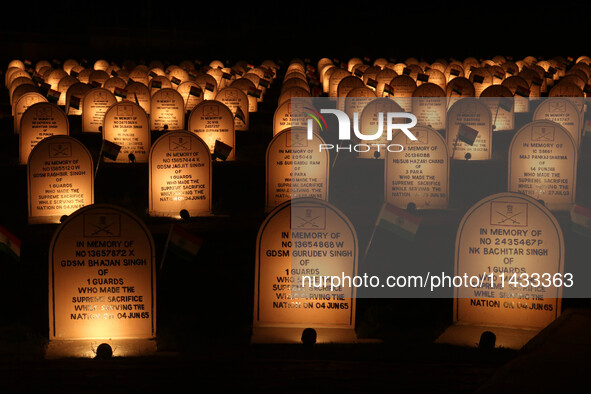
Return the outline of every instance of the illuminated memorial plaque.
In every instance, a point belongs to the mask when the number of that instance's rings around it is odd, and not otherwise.
[[[475,95],[475,89],[473,84],[467,78],[461,77],[457,77],[448,82],[446,90],[446,96],[448,97],[447,104],[448,109],[457,101],[461,98],[474,97]]]
[[[59,99],[57,103],[59,106],[65,106],[66,104],[66,97],[68,89],[73,85],[79,83],[78,79],[74,77],[67,75],[59,81],[57,89],[60,93],[60,95]]]
[[[438,86],[445,92],[447,83],[447,80],[444,73],[441,71],[433,68],[429,68],[431,69],[425,70],[425,74],[428,75],[428,82],[434,84]]]
[[[385,126],[388,122],[387,115],[390,112],[405,112],[396,102],[389,98],[377,98],[366,105],[359,117],[359,130],[361,134],[370,136],[376,134],[380,129],[380,123],[382,126],[382,131],[385,130]],[[369,159],[383,159],[386,151],[391,144],[387,139],[387,133],[383,131],[378,138],[373,140],[361,140],[358,149],[358,158]],[[392,124],[401,124],[408,123],[407,119],[392,118]],[[391,149],[398,150],[395,145]]]
[[[203,92],[204,96],[204,100],[214,100],[216,95],[218,91],[218,87],[216,79],[212,75],[206,74],[201,74],[195,79],[195,83],[197,83],[201,88]],[[241,78],[238,80],[248,81],[250,85],[255,86],[251,81],[245,78]],[[235,86],[241,89],[243,87]],[[233,82],[237,82],[237,80]]]
[[[51,103],[43,102],[31,105],[23,114],[21,120],[21,129],[19,135],[19,164],[27,164],[30,152],[35,146],[39,142],[45,138],[54,135],[69,135],[69,125],[67,117],[63,111],[56,105]]]
[[[9,99],[12,103],[12,99],[13,95],[15,89],[24,84],[28,84],[34,86],[35,86],[35,84],[31,79],[30,77],[17,77],[11,84],[9,88]]]
[[[252,112],[257,112],[258,108],[258,104],[257,97],[254,95],[251,93],[256,91],[256,87],[252,81],[246,78],[239,78],[231,83],[230,87],[235,87],[243,91],[247,95],[249,104],[249,112],[254,113]]]
[[[83,106],[82,102],[86,94],[92,88],[88,85],[80,82],[74,84],[70,86],[66,92],[65,96],[66,104],[66,115],[82,115]]]
[[[184,101],[181,95],[176,90],[169,88],[164,88],[153,94],[151,100],[150,127],[151,130],[181,130],[185,128],[185,118]]]
[[[228,107],[220,102],[213,100],[207,100],[202,102],[190,113],[188,123],[188,130],[198,135],[208,146],[213,156],[216,141],[219,141],[233,148],[225,160],[230,161],[235,160],[235,146],[234,115]]]
[[[105,81],[103,87],[111,92],[115,95],[118,102],[120,102],[125,99],[133,100],[132,98],[127,96],[127,92],[125,91],[126,83],[124,80],[118,77],[112,77]]]
[[[281,131],[291,128],[306,128],[309,116],[305,114],[305,107],[313,108],[311,101],[300,99],[296,100],[289,100],[278,106],[274,113],[273,122],[273,136],[277,135]],[[318,126],[314,122],[313,127],[316,133],[318,130]]]
[[[449,201],[449,157],[445,140],[438,132],[431,128],[422,126],[414,126],[411,131],[418,141],[411,140],[402,132],[398,132],[393,136],[392,143],[401,145],[405,147],[403,152],[393,153],[386,151],[385,164],[385,201],[400,207],[407,207],[411,202],[418,209],[447,209]]]
[[[99,133],[103,125],[104,116],[107,110],[113,105],[117,103],[116,97],[109,90],[102,88],[93,88],[86,93],[83,99],[82,108],[83,108],[82,117],[82,131],[89,132]]]
[[[413,93],[417,86],[415,81],[407,75],[400,75],[394,78],[393,78],[390,84],[393,90],[393,100],[402,108],[407,112],[412,112],[412,99]]]
[[[149,215],[154,216],[161,216],[179,218],[181,210],[186,209],[191,217],[207,215],[211,213],[212,202],[211,197],[212,184],[211,179],[211,155],[207,146],[202,139],[193,133],[185,131],[170,131],[161,136],[153,145],[150,151],[149,166]]]
[[[104,139],[115,143],[122,147],[115,162],[126,163],[132,162],[143,163],[147,163],[148,159],[150,144],[150,134],[148,117],[142,108],[136,104],[129,101],[124,101],[114,105],[105,113],[103,131],[103,135]],[[105,157],[105,162],[113,162],[113,160]]]
[[[528,82],[524,79],[516,75],[507,78],[503,81],[501,85],[507,87],[511,92],[514,96],[514,113],[525,113],[529,112],[529,94],[530,90]]]
[[[248,130],[249,124],[248,97],[240,89],[233,87],[225,87],[219,91],[214,101],[218,101],[226,105],[234,115],[234,124],[235,130],[244,131]]]
[[[512,92],[506,87],[502,85],[491,85],[483,91],[480,96],[480,100],[487,105],[491,113],[493,125],[492,126],[494,132],[514,129],[514,102]]]
[[[293,87],[297,87],[310,91],[309,85],[305,79],[297,77],[285,79],[281,86],[281,90],[287,89]]]
[[[87,148],[75,138],[67,136],[57,135],[42,139],[30,153],[27,170],[28,176],[28,218],[29,224],[49,223],[59,223],[62,216],[70,214],[78,209],[94,203],[94,169],[91,155]]]
[[[106,71],[100,70],[98,70],[94,69],[89,76],[89,84],[94,87],[103,87],[105,82],[110,78],[110,76]]]
[[[474,98],[462,98],[453,104],[448,111],[446,120],[447,124],[446,131],[446,136],[450,158],[462,160],[488,160],[491,158],[492,138],[492,121],[490,111],[486,105],[478,99]],[[469,138],[471,129],[478,132],[471,146],[461,137],[465,135]],[[467,134],[460,133],[460,129],[467,130],[464,126],[469,126]]]
[[[15,104],[14,113],[14,133],[20,133],[21,122],[22,116],[28,108],[35,104],[49,101],[45,97],[39,93],[34,92],[30,92],[22,95]]]
[[[585,94],[582,89],[571,83],[565,81],[561,81],[552,88],[547,97],[555,98],[553,97],[568,97],[571,102],[577,107],[578,111],[582,114],[584,112],[585,98],[584,100]]]
[[[61,79],[69,75],[65,71],[61,70],[53,70],[49,75],[49,76],[46,81],[47,83],[51,85],[51,89],[56,90],[58,90],[58,85]]]
[[[202,88],[196,83],[192,81],[183,82],[178,86],[177,91],[183,97],[185,104],[185,111],[188,112],[192,111],[199,103],[203,101],[204,95]]]
[[[384,94],[384,88],[386,84],[390,84],[391,80],[397,76],[396,72],[393,70],[388,68],[384,68],[384,69],[377,73],[376,77],[377,85],[375,89],[375,93],[377,97],[380,97],[389,95],[388,93]]]
[[[329,98],[334,99],[338,96],[338,86],[341,80],[351,75],[351,73],[345,69],[338,68],[331,73],[329,81]]]
[[[578,100],[575,98],[557,98],[547,98],[540,102],[533,114],[533,120],[547,120],[557,123],[566,129],[570,134],[577,148],[581,145],[581,133],[582,129],[580,112],[573,100]],[[583,98],[579,98],[580,102],[583,103]]]
[[[354,113],[356,112],[361,115],[365,106],[376,98],[376,93],[371,89],[365,86],[351,90],[348,94],[346,99],[344,111],[349,117],[349,119],[354,119]]]
[[[156,334],[156,277],[154,241],[147,227],[132,213],[116,206],[96,204],[79,209],[57,228],[50,245],[49,256],[49,342],[65,340],[85,341],[89,346],[83,350],[88,354],[92,352],[100,342],[93,344],[92,340],[106,341],[128,339],[154,339]],[[124,353],[122,344],[113,348]]]
[[[337,87],[337,109],[344,111],[345,104],[346,100],[342,100],[347,96],[349,92],[356,88],[363,87],[365,86],[363,82],[359,77],[351,76],[347,76],[340,81]]]
[[[139,105],[146,113],[146,114],[150,115],[151,99],[150,91],[146,85],[140,82],[134,82],[130,80],[124,89],[127,91],[127,99]]]
[[[309,92],[305,89],[296,87],[292,87],[285,90],[281,93],[278,99],[278,105],[280,105],[288,101],[293,98],[302,98],[311,97],[310,92]]]
[[[23,84],[19,86],[14,90],[13,95],[11,99],[11,112],[14,117],[16,103],[24,94],[28,93],[32,93],[32,92],[41,94],[40,93],[40,89],[35,85],[29,84]]]
[[[110,65],[108,61],[103,59],[100,59],[94,62],[93,69],[96,70],[101,70],[103,71],[107,69]]]
[[[337,287],[332,291],[314,284],[302,283],[302,275],[310,275],[317,278],[330,275],[347,275],[352,277],[357,274],[358,243],[354,227],[341,212],[329,203],[314,199],[296,199],[284,203],[273,210],[267,217],[259,229],[256,247],[254,314],[252,343],[301,343],[302,331],[307,328],[316,330],[318,343],[335,342],[356,342],[355,321],[355,287]],[[301,241],[312,237],[330,240],[334,238],[335,242],[313,243],[309,247]]]
[[[509,162],[508,191],[519,192],[543,201],[549,210],[569,210],[575,202],[575,191],[577,163],[577,148],[569,132],[558,124],[550,121],[538,120],[527,124],[518,131],[513,138],[509,150]]]
[[[469,80],[474,84],[475,92],[475,97],[480,97],[481,93],[488,87],[493,84],[493,77],[492,73],[488,70],[480,67],[481,68],[472,68],[469,75]],[[470,70],[470,66],[466,69]]]
[[[266,154],[266,211],[268,212],[282,203],[293,198],[306,197],[328,200],[329,188],[329,171],[330,167],[328,150],[320,151],[319,147],[324,143],[323,139],[315,133],[312,140],[307,140],[307,129],[287,129],[274,136],[267,149]]]
[[[560,225],[550,212],[533,198],[517,193],[499,193],[482,199],[469,209],[460,222],[456,239],[454,276],[485,276],[482,286],[454,288],[454,300],[453,317],[456,333],[454,342],[459,345],[474,346],[483,331],[492,331],[496,336],[496,346],[508,348],[520,348],[530,339],[559,316],[561,311],[561,289],[546,280],[546,285],[533,286],[520,279],[523,273],[530,277],[534,274],[547,275],[562,274],[564,267],[564,242]]]
[[[339,69],[339,68],[334,65],[328,65],[321,74],[322,89],[325,94],[329,92],[330,84],[330,78],[335,71]]]
[[[445,128],[446,106],[447,102],[444,91],[437,85],[427,82],[417,87],[413,93],[412,102],[412,113],[416,116],[418,125],[429,126],[437,130],[442,130]]]
[[[154,94],[162,89],[170,89],[175,90],[172,85],[170,81],[166,76],[162,75],[155,75],[150,81],[148,85],[148,87],[151,93],[151,95],[155,95]]]
[[[149,83],[149,79],[148,72],[145,70],[141,68],[136,67],[129,73],[129,77],[130,81],[131,81],[144,84],[147,87]]]

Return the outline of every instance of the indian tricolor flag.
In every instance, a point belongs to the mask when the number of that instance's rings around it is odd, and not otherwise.
[[[571,229],[575,232],[586,237],[591,237],[591,209],[575,204],[570,212],[571,222]]]
[[[233,148],[219,140],[215,141],[213,157],[216,158],[220,158],[223,162],[227,159],[231,152]]]
[[[61,93],[58,91],[51,89],[49,89],[47,93],[47,98],[50,102],[57,103],[60,97]]]
[[[457,138],[467,144],[473,146],[474,142],[478,135],[478,131],[464,124],[460,124],[459,129],[457,136]]]
[[[245,120],[245,115],[241,108],[238,105],[236,108],[235,117],[244,123],[246,123]]]
[[[21,241],[6,229],[0,225],[0,251],[7,254],[11,257],[16,260],[20,260],[20,255]]]
[[[127,97],[127,93],[128,93],[126,89],[118,88],[120,87],[115,87],[114,90],[114,95],[123,99],[126,99]]]
[[[103,156],[112,160],[115,161],[121,149],[121,146],[115,143],[105,139],[103,140],[102,149],[102,154]]]
[[[213,92],[215,88],[215,85],[211,83],[206,81],[205,84],[205,89],[209,91]]]
[[[177,224],[173,224],[170,230],[168,240],[168,250],[182,258],[189,261],[193,261],[197,255],[203,243],[203,239],[194,235],[194,234]]]
[[[394,93],[394,88],[389,84],[384,84],[384,93],[386,93],[390,95],[393,95]]]
[[[190,88],[189,94],[194,96],[196,97],[200,97],[202,93],[202,91],[200,87],[199,86],[191,85]]]
[[[411,241],[414,239],[419,227],[422,218],[417,217],[402,209],[390,203],[384,203],[380,211],[377,222],[377,227],[381,228],[394,233],[401,237]]]
[[[162,88],[162,82],[159,80],[152,80],[151,83],[151,87],[155,89],[158,89]]]

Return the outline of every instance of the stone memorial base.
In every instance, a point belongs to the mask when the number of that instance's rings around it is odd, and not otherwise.
[[[256,344],[302,344],[302,333],[305,328],[266,327],[254,327],[251,339],[251,343]],[[322,344],[335,343],[344,343],[351,344],[359,342],[354,329],[334,328],[314,328],[317,335],[316,343]]]
[[[112,350],[112,357],[127,357],[150,356],[155,354],[157,350],[157,341],[154,339],[94,339],[90,340],[53,340],[48,343],[45,353],[45,359],[74,358],[95,358],[98,346],[104,343],[108,344]]]
[[[483,332],[488,331],[494,333],[496,338],[495,343],[495,348],[506,348],[519,350],[541,331],[537,329],[521,329],[491,326],[460,324],[454,324],[447,328],[444,333],[436,339],[435,343],[449,344],[459,346],[478,347],[481,336]]]

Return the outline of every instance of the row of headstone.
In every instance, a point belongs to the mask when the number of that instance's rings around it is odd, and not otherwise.
[[[157,110],[153,110],[153,117],[149,117],[139,105],[129,101],[116,102],[108,100],[108,92],[101,88],[96,88],[89,91],[85,104],[88,108],[83,116],[84,130],[101,133],[103,138],[120,146],[121,150],[116,160],[108,159],[104,160],[124,163],[132,161],[140,163],[148,162],[148,154],[150,147],[150,130],[185,130],[184,111],[180,110],[174,95],[179,96],[176,92],[163,90],[154,95]],[[235,160],[235,143],[234,120],[235,116],[230,108],[221,102],[214,100],[208,100],[202,102],[191,111],[188,122],[188,129],[206,141],[212,155],[220,142],[232,150],[223,160]],[[23,112],[20,121],[19,144],[20,148],[19,163],[26,164],[31,151],[40,140],[53,135],[69,135],[68,117],[56,104],[43,101],[32,105]],[[132,154],[133,160],[129,160]]]
[[[237,130],[248,130],[248,112],[256,112],[258,102],[275,76],[277,66],[272,63],[258,67],[250,66],[248,73],[242,68],[236,67],[227,72],[220,65],[213,62],[206,72],[188,74],[187,70],[177,66],[167,69],[166,73],[157,67],[152,69],[142,68],[136,71],[145,73],[145,79],[131,72],[124,78],[121,70],[110,66],[109,74],[101,68],[91,72],[106,74],[106,79],[87,81],[80,78],[80,74],[75,71],[75,76],[69,75],[65,70],[48,68],[43,75],[39,72],[48,65],[26,72],[22,61],[20,66],[10,64],[5,80],[10,93],[10,98],[15,118],[15,133],[19,130],[20,115],[33,100],[40,101],[45,97],[65,108],[67,115],[82,115],[90,109],[91,113],[84,117],[83,130],[93,132],[101,125],[101,114],[115,102],[125,100],[131,101],[142,107],[149,116],[152,112],[152,107],[157,103],[155,110],[160,113],[173,109],[189,112],[203,100],[216,100],[227,104],[235,115],[235,126]],[[84,100],[90,89],[100,89],[92,92],[92,102],[85,105]],[[36,93],[40,96],[29,96],[19,103],[20,98],[27,93]],[[152,97],[161,90],[165,90],[164,97]],[[171,118],[169,128],[172,129],[176,119]],[[235,75],[246,75],[236,80]],[[101,63],[97,62],[94,67],[101,67]]]
[[[211,214],[211,193],[212,187],[211,172],[212,160],[209,147],[197,134],[187,131],[171,131],[158,138],[146,154],[149,165],[149,212],[150,216],[181,217],[181,211],[186,210],[191,217],[202,216]],[[28,181],[28,211],[29,223],[59,223],[62,219],[77,210],[94,202],[94,179],[95,169],[92,157],[87,148],[75,138],[65,135],[55,135],[42,139],[32,150],[27,165]]]
[[[552,210],[569,210],[575,202],[577,163],[577,147],[569,132],[557,123],[545,120],[539,120],[527,124],[515,133],[509,148],[508,179],[508,191],[522,193],[542,201]],[[437,130],[424,126],[415,126],[412,131],[417,140],[413,141],[403,132],[395,133],[391,142],[405,147],[403,152],[384,151],[385,201],[405,208],[411,204],[418,209],[448,209],[449,199],[450,154],[447,142]],[[281,131],[268,145],[266,157],[266,210],[269,211],[287,200],[300,197],[311,197],[327,201],[329,196],[330,158],[327,150],[318,149],[324,142],[319,134],[314,133],[312,141],[307,139],[305,129],[292,128]]]
[[[358,275],[359,247],[355,227],[339,209],[322,200],[303,198],[285,202],[273,209],[261,225],[257,236],[254,291],[253,342],[299,342],[314,334],[316,342],[355,342],[356,286],[348,283],[333,287],[322,282],[322,278],[340,276],[353,278]],[[115,206],[98,204],[84,207],[72,214],[57,229],[50,244],[49,259],[49,321],[50,339],[53,344],[66,340],[151,339],[156,337],[156,274],[154,241],[147,227],[134,214]],[[548,210],[534,199],[517,193],[501,193],[484,198],[469,209],[460,223],[456,238],[454,276],[477,277],[489,271],[496,278],[498,274],[515,272],[532,274],[545,272],[551,275],[564,273],[564,242],[560,225]],[[560,315],[562,295],[561,286],[489,285],[459,287],[454,290],[453,325],[439,340],[473,346],[484,329],[497,331],[499,346],[519,347]],[[499,253],[480,252],[487,240],[498,242],[516,237],[536,241],[535,245],[527,248],[528,253],[509,252],[509,248],[499,248]],[[313,238],[332,239],[319,246],[298,241]]]

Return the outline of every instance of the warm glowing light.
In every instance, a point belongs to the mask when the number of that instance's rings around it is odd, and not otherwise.
[[[69,135],[69,125],[67,117],[63,111],[55,104],[45,102],[41,102],[31,105],[23,114],[21,120],[21,129],[19,135],[19,164],[27,164],[30,152],[40,141],[47,137],[55,135]]]
[[[405,147],[406,156],[399,153],[391,153],[386,150],[385,165],[385,201],[394,205],[405,208],[412,203],[418,209],[447,209],[449,201],[449,157],[446,143],[442,136],[432,128],[421,126],[414,126],[411,131],[418,141],[411,141],[402,131],[395,134],[392,139],[392,144],[399,144]]]
[[[116,97],[109,90],[102,88],[93,88],[84,95],[81,106],[83,108],[82,115],[82,130],[86,132],[92,132],[99,133],[103,125],[104,116],[107,110],[113,105],[117,103]]]
[[[62,215],[69,215],[80,208],[94,203],[94,171],[92,157],[87,148],[75,138],[61,135],[48,137],[39,142],[31,152],[27,166],[28,182],[28,211],[30,224],[49,223],[59,223]]]
[[[163,135],[155,142],[150,151],[149,166],[149,213],[153,216],[162,216],[180,218],[179,212],[184,209],[188,211],[191,217],[207,215],[211,213],[212,202],[211,197],[211,156],[208,148],[204,141],[195,134],[185,131],[170,131]]]
[[[136,216],[118,206],[96,205],[85,206],[72,214],[57,229],[51,242],[49,254],[49,340],[76,340],[109,338],[113,339],[154,338],[156,333],[156,275],[154,243],[149,230]],[[112,256],[108,258],[96,258],[97,253],[101,256]]]
[[[253,333],[252,342],[300,342],[303,328],[314,328],[318,333],[319,342],[355,341],[355,288],[344,286],[337,292],[343,295],[338,300],[332,302],[334,291],[320,289],[301,282],[303,273],[292,268],[292,263],[300,267],[298,258],[291,259],[291,233],[296,231],[303,236],[310,232],[340,233],[340,239],[343,243],[342,249],[351,252],[346,255],[307,259],[306,268],[319,277],[327,275],[357,275],[357,240],[354,227],[342,213],[329,203],[314,199],[299,199],[286,202],[271,212],[261,226],[257,238],[255,272],[255,285]],[[302,289],[294,292],[285,287],[275,286],[283,283],[280,279],[293,280],[295,285],[301,284]],[[330,297],[324,303],[311,301],[312,294],[316,297]],[[321,335],[321,329],[334,329],[334,332]],[[332,303],[337,303],[336,307],[326,307]]]
[[[509,150],[509,177],[508,190],[525,194],[537,200],[542,200],[547,208],[551,210],[569,210],[575,201],[577,160],[577,147],[569,132],[557,123],[545,120],[539,120],[527,124],[518,131],[513,138]]]

